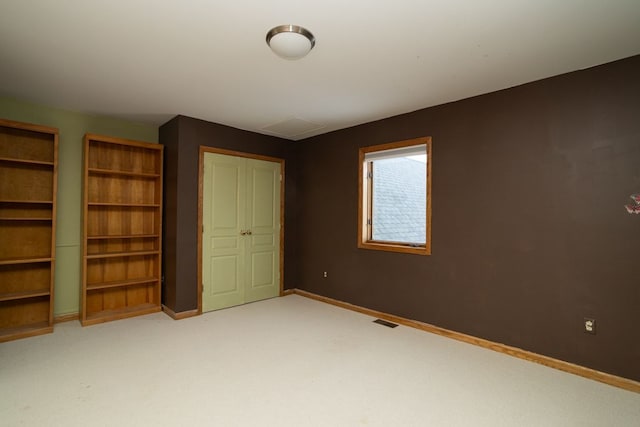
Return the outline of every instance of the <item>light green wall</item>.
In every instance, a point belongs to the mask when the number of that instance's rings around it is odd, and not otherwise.
[[[152,125],[135,123],[113,118],[83,114],[34,104],[0,96],[0,118],[54,127],[59,129],[59,153],[56,246],[56,260],[54,306],[55,316],[78,313],[80,304],[81,272],[81,213],[83,137],[85,132],[150,142],[158,142],[158,127]]]

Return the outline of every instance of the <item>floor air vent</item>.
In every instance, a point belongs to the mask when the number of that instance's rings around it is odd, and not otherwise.
[[[377,319],[372,322],[385,326],[386,326],[390,328],[394,328],[398,326],[398,324],[397,324],[380,319]]]

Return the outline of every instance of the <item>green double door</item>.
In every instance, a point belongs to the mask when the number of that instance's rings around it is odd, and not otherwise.
[[[202,308],[205,312],[278,296],[280,289],[280,233],[281,163],[275,162],[204,152],[202,267],[203,289]]]

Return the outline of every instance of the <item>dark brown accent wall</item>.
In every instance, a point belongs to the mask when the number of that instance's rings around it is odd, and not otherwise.
[[[270,156],[285,159],[285,269],[284,274],[285,288],[291,287],[296,274],[293,261],[296,249],[295,233],[291,231],[296,228],[295,216],[296,204],[295,155],[292,142],[183,116],[178,116],[160,127],[159,134],[159,142],[165,145],[164,221],[163,262],[164,277],[163,294],[163,304],[177,313],[197,309],[197,266],[198,166],[199,146],[206,146]]]
[[[640,381],[640,334],[636,326],[640,305],[640,216],[627,214],[623,206],[631,201],[628,196],[640,190],[640,55],[609,64],[383,120],[297,142],[265,136],[178,115],[160,128],[160,141],[165,148],[164,304],[177,313],[197,308],[197,224],[198,146],[203,145],[279,157],[286,159],[285,257],[285,288],[300,288],[320,295],[431,324]],[[358,147],[419,137],[433,136],[433,256],[423,256],[357,249]],[[597,319],[597,335],[583,333],[583,317]]]
[[[629,194],[640,192],[640,55],[609,64],[548,79],[315,137],[299,143],[297,222],[305,228],[296,241],[298,251],[288,255],[287,262],[298,264],[295,286],[314,293],[513,346],[635,380],[640,381],[640,333],[637,325],[640,312],[640,215],[629,215],[622,205],[630,203]],[[433,136],[433,255],[425,256],[380,252],[356,248],[358,147],[419,137]],[[597,319],[597,336],[583,333],[583,317]]]

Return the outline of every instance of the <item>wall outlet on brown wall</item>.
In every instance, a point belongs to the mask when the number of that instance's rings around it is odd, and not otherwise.
[[[584,318],[584,332],[587,333],[596,335],[596,320],[591,318]]]

